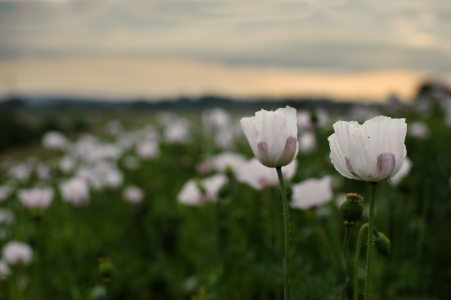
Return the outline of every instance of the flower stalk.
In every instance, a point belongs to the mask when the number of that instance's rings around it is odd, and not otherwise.
[[[366,274],[367,272],[365,287],[365,300],[371,300],[371,283],[372,267],[373,245],[373,235],[372,233],[374,229],[374,216],[375,194],[377,182],[371,182],[370,201],[369,215],[368,236],[367,261],[366,262]]]
[[[290,299],[290,237],[289,216],[288,203],[286,191],[282,173],[281,167],[276,167],[281,189],[283,205],[284,224],[285,230],[285,248],[284,271],[284,299],[286,300]]]
[[[360,228],[358,235],[355,253],[354,264],[354,293],[353,300],[358,300],[359,282],[358,278],[359,262],[361,246],[363,240],[363,236],[369,224],[365,222]]]

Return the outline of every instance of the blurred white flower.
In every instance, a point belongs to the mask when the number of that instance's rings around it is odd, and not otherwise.
[[[409,124],[408,132],[409,134],[410,135],[416,138],[423,140],[427,140],[429,137],[429,130],[425,123],[419,122],[414,122],[411,124]]]
[[[244,183],[248,184],[254,188],[258,190],[273,186],[279,186],[279,181],[278,176],[276,170],[264,166],[255,158],[242,164],[237,168],[235,174],[238,181]],[[295,158],[291,163],[286,166],[282,167],[282,174],[285,180],[290,180],[296,172],[297,162]]]
[[[0,208],[0,225],[12,225],[14,222],[14,215],[12,211],[8,209],[6,209]]]
[[[0,280],[4,279],[10,275],[10,270],[6,262],[2,260],[0,260]]]
[[[255,117],[242,118],[241,123],[245,134],[255,156],[262,164],[270,168],[285,166],[291,162],[297,154],[298,148],[297,135],[298,129],[296,125],[296,110],[288,106],[285,108],[280,108],[274,112],[263,110],[255,113]]]
[[[185,279],[182,286],[185,291],[185,292],[189,293],[195,290],[199,283],[199,281],[197,277],[193,275]]]
[[[302,134],[300,138],[300,145],[299,150],[302,152],[307,153],[312,151],[316,149],[316,138],[314,134],[310,132],[306,132]]]
[[[297,184],[293,185],[293,192],[291,205],[293,208],[308,209],[315,208],[329,201],[332,197],[332,188],[331,186],[332,182],[331,177],[327,176],[321,179],[309,179]]]
[[[2,259],[9,264],[16,265],[27,265],[31,260],[33,252],[30,246],[24,243],[15,241],[11,241],[6,244],[3,249],[2,254]]]
[[[156,117],[160,125],[166,126],[170,125],[173,121],[178,119],[178,116],[174,113],[165,111],[159,111]]]
[[[11,168],[10,168],[9,172],[13,177],[22,182],[24,182],[28,180],[30,176],[32,169],[30,166],[24,163],[21,164],[17,165],[16,165]]]
[[[412,162],[411,161],[407,156],[404,160],[403,164],[397,174],[396,174],[389,180],[394,184],[396,184],[401,181],[401,179],[408,175],[412,166]]]
[[[5,200],[9,197],[13,190],[12,187],[5,185],[0,187],[0,202],[6,201]]]
[[[202,193],[198,186],[198,183],[193,179],[187,182],[182,189],[178,195],[178,199],[180,203],[187,205],[193,205],[195,206],[200,205],[208,201],[216,201],[218,197],[218,192],[221,187],[227,182],[227,177],[222,174],[218,174],[207,178],[199,182],[201,183],[205,189],[205,193]]]
[[[179,119],[167,125],[164,132],[164,136],[165,140],[169,143],[180,143],[185,142],[188,138],[190,134],[190,124],[188,120],[183,119]]]
[[[159,134],[159,133],[156,128],[152,125],[147,125],[141,130],[141,134],[140,135],[146,140],[154,141],[158,141],[160,137]]]
[[[64,201],[74,206],[79,206],[87,204],[89,200],[89,188],[86,180],[82,178],[75,177],[71,179],[60,184],[60,190]]]
[[[123,175],[117,170],[112,170],[106,174],[106,185],[110,188],[115,189],[120,187],[123,183]]]
[[[394,119],[383,116],[379,116],[367,121],[362,126],[355,121],[349,122],[339,121],[333,125],[335,133],[328,138],[330,145],[331,152],[330,157],[334,166],[339,173],[348,178],[364,181],[377,182],[389,179],[397,173],[402,166],[406,153],[406,148],[404,142],[407,129],[407,125],[404,119]]]
[[[65,156],[60,160],[59,164],[61,171],[66,174],[72,171],[75,167],[76,163],[74,159],[69,156]]]
[[[51,169],[46,165],[42,163],[40,163],[36,168],[36,172],[38,176],[39,179],[45,181],[49,181],[53,179],[53,177]]]
[[[108,134],[109,133],[111,135],[117,135],[123,132],[123,127],[122,123],[118,120],[111,120],[106,123],[105,128]]]
[[[196,165],[196,170],[199,175],[205,175],[209,173],[213,170],[213,168],[211,160],[207,159],[202,161]]]
[[[54,193],[52,188],[40,188],[36,187],[31,189],[21,190],[18,195],[19,198],[23,205],[28,209],[45,209],[52,203]]]
[[[205,110],[202,114],[202,119],[204,127],[204,128],[207,132],[211,132],[215,133],[220,131],[229,124],[230,119],[230,115],[224,110],[220,108],[216,108],[209,110]]]
[[[312,130],[316,128],[322,128],[328,123],[329,119],[327,112],[321,109],[315,109],[317,110],[311,112],[305,111],[301,111],[297,113],[296,118],[296,122],[298,127],[303,130]]]
[[[228,149],[232,147],[233,145],[234,137],[232,132],[226,129],[222,129],[224,130],[220,130],[215,136],[215,142],[218,147],[222,149]]]
[[[135,186],[131,186],[127,188],[126,188],[124,192],[124,199],[128,202],[132,204],[137,204],[141,203],[144,197],[144,195],[143,191],[139,188]]]
[[[236,171],[239,167],[245,163],[246,163],[246,159],[241,155],[236,153],[226,151],[212,158],[212,163],[213,167],[216,171],[224,173],[223,172],[227,169],[225,168],[230,167],[236,174]]]
[[[159,146],[157,141],[154,141],[146,140],[137,144],[136,149],[137,153],[141,158],[146,159],[151,159],[156,157],[159,153]]]
[[[123,164],[125,167],[126,168],[130,170],[136,170],[139,166],[139,162],[137,158],[135,156],[131,155],[127,155],[123,160]]]
[[[43,136],[42,141],[44,148],[56,150],[61,150],[65,149],[68,145],[68,141],[66,137],[60,132],[56,131],[49,131]]]

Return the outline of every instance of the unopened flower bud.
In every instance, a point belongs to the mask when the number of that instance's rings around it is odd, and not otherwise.
[[[377,237],[375,239],[375,245],[378,250],[381,254],[385,256],[389,256],[391,251],[391,245],[390,241],[387,236],[382,233],[379,232]]]
[[[234,173],[232,167],[228,166],[227,166],[224,172],[226,176],[227,176],[229,180],[233,180],[234,176]]]
[[[111,278],[113,274],[113,265],[111,262],[110,258],[106,257],[99,259],[99,272],[105,282],[110,282]]]
[[[347,224],[352,224],[352,222],[360,218],[363,213],[363,207],[361,203],[362,200],[363,202],[363,198],[359,195],[355,194],[347,194],[346,197],[347,200],[343,203],[340,209],[340,211]]]
[[[195,183],[196,181],[196,185],[200,192],[205,195],[207,192],[205,187],[201,179],[197,178],[196,177]]]

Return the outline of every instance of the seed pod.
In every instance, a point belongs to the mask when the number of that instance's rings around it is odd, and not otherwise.
[[[99,261],[99,272],[105,282],[109,282],[110,281],[113,274],[113,264],[112,264],[110,259],[106,257],[104,258],[100,258]]]
[[[364,201],[362,197],[356,194],[347,194],[346,197],[347,200],[343,203],[340,209],[340,211],[344,219],[349,222],[352,222],[358,219],[362,216],[363,212],[363,207],[360,201]]]
[[[386,236],[382,233],[379,232],[377,237],[375,239],[375,245],[379,252],[383,255],[388,257],[390,255],[391,249],[391,245],[390,241],[387,236]]]

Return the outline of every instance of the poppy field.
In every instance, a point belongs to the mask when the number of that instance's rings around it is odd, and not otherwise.
[[[451,95],[448,89],[433,86],[420,92],[416,100],[409,104],[392,101],[384,105],[357,104],[334,110],[321,107],[309,109],[293,107],[294,127],[284,137],[284,127],[265,127],[270,117],[263,117],[262,130],[257,127],[255,137],[274,135],[267,144],[252,147],[249,131],[240,119],[254,116],[257,110],[232,110],[209,108],[197,111],[140,111],[88,112],[77,117],[91,126],[70,131],[65,121],[72,116],[70,112],[15,112],[16,122],[31,127],[44,122],[50,116],[59,127],[47,130],[36,140],[23,145],[3,146],[0,155],[0,299],[22,300],[29,299],[147,299],[236,300],[319,299],[430,300],[449,299],[451,294],[451,206]],[[362,124],[378,116],[387,116],[390,126],[378,130],[383,146],[389,149],[376,154],[375,166],[366,167],[351,149],[341,165],[331,158],[331,135],[341,136],[336,121],[356,121]],[[371,292],[365,294],[367,275],[368,227],[372,232]],[[289,248],[285,233],[286,212],[280,186],[281,177],[286,191],[289,219]],[[280,153],[274,161],[271,142],[283,136]],[[374,201],[374,224],[363,225],[369,222],[370,198]],[[342,205],[352,207],[352,217],[344,219]],[[364,127],[350,124],[346,128],[351,133]],[[377,148],[371,139],[365,155]],[[380,177],[372,177],[368,168],[374,168]],[[280,107],[265,110],[287,109],[282,102]],[[289,255],[289,268],[283,265]],[[280,179],[275,168],[281,168]],[[287,283],[290,291],[284,295]]]

